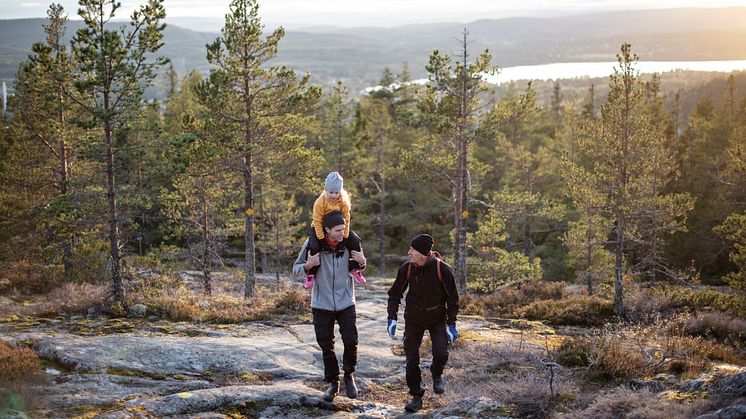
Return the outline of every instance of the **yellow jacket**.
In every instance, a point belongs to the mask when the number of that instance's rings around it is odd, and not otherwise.
[[[312,217],[312,226],[315,230],[318,238],[322,239],[325,237],[323,225],[323,217],[330,212],[337,210],[341,211],[345,220],[345,229],[344,236],[346,239],[349,235],[351,202],[350,197],[347,191],[342,189],[340,197],[336,200],[332,201],[325,199],[325,192],[321,193],[314,203]]]

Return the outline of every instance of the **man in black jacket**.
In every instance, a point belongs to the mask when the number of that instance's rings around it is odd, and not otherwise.
[[[438,394],[442,394],[445,388],[442,376],[448,357],[447,341],[454,343],[458,335],[456,328],[456,319],[459,308],[459,298],[451,267],[436,257],[432,251],[433,239],[430,235],[420,234],[412,240],[408,254],[409,260],[400,267],[396,280],[388,292],[388,323],[387,332],[391,338],[395,339],[397,315],[401,299],[405,291],[409,289],[406,297],[405,312],[404,348],[406,356],[406,381],[413,399],[405,405],[405,410],[412,412],[421,410],[424,391],[421,386],[421,375],[419,350],[425,330],[429,332],[432,343],[433,360],[430,368],[433,379],[433,391]]]

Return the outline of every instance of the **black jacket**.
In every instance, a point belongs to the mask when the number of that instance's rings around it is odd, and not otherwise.
[[[459,298],[451,266],[441,261],[440,266],[442,282],[438,278],[437,268],[438,260],[431,255],[427,264],[422,267],[411,266],[410,277],[407,279],[407,272],[409,268],[410,262],[404,263],[400,268],[394,283],[388,292],[388,319],[397,320],[398,309],[404,292],[409,288],[406,297],[405,319],[415,321],[419,323],[427,323],[445,320],[448,325],[455,325],[459,306]]]

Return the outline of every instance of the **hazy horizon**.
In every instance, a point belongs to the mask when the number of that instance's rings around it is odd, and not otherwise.
[[[546,17],[631,10],[661,9],[690,7],[709,8],[746,6],[742,0],[713,0],[704,5],[699,0],[558,0],[554,1],[542,0],[468,0],[468,6],[451,1],[439,0],[375,0],[317,0],[312,2],[301,0],[274,0],[266,2],[259,1],[261,20],[269,26],[280,25],[291,28],[309,26],[339,26],[344,27],[367,26],[388,27],[407,24],[453,22],[468,22],[480,19],[496,19],[510,17]],[[213,19],[222,20],[228,11],[229,0],[218,0],[210,3],[196,0],[164,0],[168,19],[187,21],[192,18],[207,21]],[[36,18],[46,17],[47,3],[24,0],[0,0],[0,8],[5,11],[3,19]],[[124,18],[145,1],[121,0],[122,8],[118,14],[118,18]],[[78,3],[74,0],[60,0],[72,20],[77,18]]]

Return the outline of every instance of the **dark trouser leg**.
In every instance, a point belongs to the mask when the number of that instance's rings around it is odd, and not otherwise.
[[[320,250],[320,242],[318,237],[317,237],[315,229],[311,226],[309,234],[309,242],[307,248],[307,253],[306,257],[317,254]],[[319,265],[318,265],[311,268],[307,273],[315,275],[318,271]]]
[[[358,334],[356,326],[356,310],[354,305],[338,313],[337,319],[344,347],[343,360],[343,369],[345,373],[350,373],[355,372],[357,360]]]
[[[421,377],[419,349],[422,341],[425,329],[416,325],[411,321],[405,322],[404,341],[404,349],[406,357],[406,379],[410,394],[414,396],[422,393],[421,384]]]
[[[312,309],[314,329],[317,342],[321,349],[324,366],[324,374],[326,382],[339,381],[339,367],[334,348],[334,327],[335,313],[317,309]]]
[[[361,251],[361,241],[359,236],[352,230],[350,230],[349,235],[345,242],[347,248],[350,252],[355,251]],[[349,269],[351,270],[356,269],[360,269],[360,265],[355,261],[351,259],[349,263]]]
[[[432,343],[432,355],[433,357],[431,367],[430,369],[433,377],[440,377],[442,374],[448,359],[448,353],[446,331],[446,322],[439,322],[430,327],[429,331]]]

